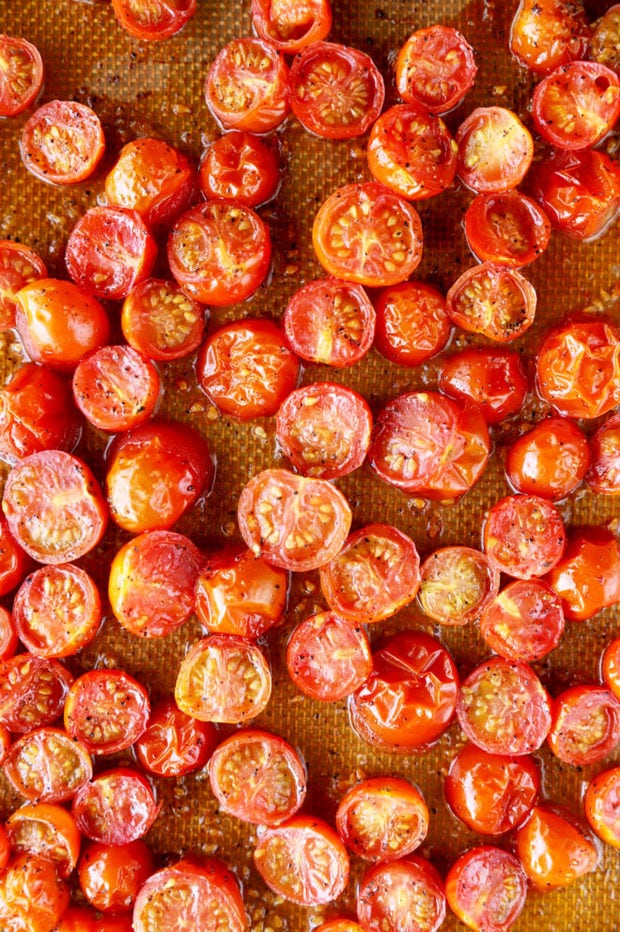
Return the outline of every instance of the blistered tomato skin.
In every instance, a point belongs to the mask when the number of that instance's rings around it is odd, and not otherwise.
[[[535,889],[544,892],[566,886],[596,869],[600,860],[600,853],[588,829],[579,825],[570,814],[562,810],[538,804],[533,809],[528,818],[515,832],[516,851],[529,881]]]
[[[159,777],[178,777],[198,770],[206,764],[218,740],[218,735],[215,724],[207,722],[201,722],[181,711],[172,698],[162,700],[154,706],[145,729],[135,743],[134,748],[138,761],[147,772]]]
[[[555,501],[560,501],[577,489],[586,475],[590,461],[590,451],[587,437],[572,420],[567,418],[551,417],[542,420],[526,433],[521,435],[508,449],[506,464],[506,474],[515,491],[530,495],[537,495]]]
[[[564,555],[545,578],[548,583],[561,599],[564,613],[567,619],[573,621],[585,621],[603,609],[620,602],[620,545],[612,532],[603,527],[584,527],[574,530],[569,536]]]
[[[403,366],[415,366],[429,359],[444,348],[450,337],[451,323],[446,311],[445,297],[435,288],[423,282],[407,281],[380,290],[373,298],[376,314],[375,348],[389,360]]]
[[[488,425],[498,424],[520,411],[525,400],[529,385],[527,373],[521,356],[514,351],[501,348],[478,347],[461,350],[445,360],[440,371],[438,380],[440,390],[450,397],[477,404]]]
[[[601,494],[614,495],[620,494],[620,414],[612,414],[599,428],[590,439],[591,463],[590,468],[586,476],[586,481],[592,490]]]

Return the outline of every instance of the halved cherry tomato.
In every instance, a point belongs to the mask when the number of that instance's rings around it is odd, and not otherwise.
[[[173,777],[182,776],[200,769],[208,762],[217,742],[217,731],[212,723],[199,721],[181,711],[172,698],[161,701],[153,707],[146,728],[134,744],[134,748],[138,761],[148,772],[160,777]]]
[[[504,932],[513,926],[523,909],[527,895],[527,879],[519,860],[509,852],[493,846],[486,845],[472,848],[463,853],[451,866],[446,876],[446,895],[449,906],[459,919],[468,927],[479,932]]]
[[[445,360],[440,370],[438,380],[441,391],[453,398],[463,401],[469,401],[477,405],[487,424],[497,424],[521,410],[528,390],[528,379],[524,364],[518,353],[502,348],[477,347],[462,350]]]
[[[280,162],[277,146],[249,133],[234,130],[224,134],[208,147],[201,162],[199,173],[199,182],[202,192],[207,199],[217,197],[235,200],[249,207],[255,207],[273,199],[281,183]]]
[[[245,318],[225,325],[207,338],[200,351],[196,366],[196,374],[199,385],[211,400],[223,413],[245,420],[275,414],[282,402],[296,386],[300,370],[299,360],[286,346],[281,329],[269,320]]]
[[[95,427],[101,430],[114,433],[130,429],[148,420],[154,412],[159,399],[161,387],[159,372],[154,365],[129,346],[118,345],[103,347],[81,359],[75,370],[72,383],[75,402],[88,421]]]
[[[11,850],[11,846],[6,829],[2,825],[0,828],[0,874],[3,873],[10,859]]]
[[[406,779],[392,777],[377,777],[364,780],[354,785],[341,799],[336,815],[336,826],[341,839],[354,854],[371,861],[386,861],[407,856],[419,847],[427,836],[429,825],[429,812],[422,793]]]
[[[620,767],[614,767],[599,774],[589,783],[584,800],[585,815],[591,827],[602,840],[616,848],[620,848]]]
[[[548,743],[553,753],[561,760],[574,766],[582,766],[598,761],[614,750],[620,738],[620,703],[609,689],[593,685],[572,686],[553,699],[553,722],[548,737]]]
[[[72,801],[72,813],[81,832],[88,839],[108,845],[124,845],[144,836],[152,826],[160,809],[150,783],[137,771],[127,767],[119,767],[98,774],[93,780],[79,789]]]
[[[408,281],[382,289],[373,298],[377,318],[376,322],[375,345],[378,351],[389,360],[404,366],[417,366],[442,350],[448,341],[451,325],[445,309],[446,305],[444,296],[434,287],[420,281]]]
[[[37,728],[52,724],[62,713],[66,695],[74,678],[61,663],[55,660],[36,657],[28,653],[22,653],[0,662],[0,723],[13,733],[25,733]]]
[[[514,112],[502,107],[493,106],[476,108],[461,124],[456,133],[456,141],[458,145],[457,175],[466,186],[476,192],[501,192],[517,186],[524,178],[532,162],[534,150],[533,141],[530,133]]]
[[[564,499],[580,485],[586,474],[590,461],[590,452],[587,438],[574,422],[566,418],[550,417],[544,419],[510,445],[506,460],[506,474],[511,485],[516,491],[557,501]]]
[[[383,750],[408,753],[412,750],[424,750],[435,742],[448,727],[454,716],[459,687],[458,671],[451,656],[438,640],[421,631],[403,631],[393,637],[372,655],[374,667],[366,683],[358,689],[349,701],[349,711],[352,727],[363,740]]]
[[[541,81],[534,90],[532,105],[533,120],[537,130],[543,138],[558,148],[568,150],[580,150],[594,146],[613,128],[620,114],[620,80],[613,70],[595,62],[575,61],[561,66]]]
[[[41,258],[32,250],[20,243],[9,240],[0,240],[0,332],[15,327],[15,317],[18,306],[16,295],[24,287],[33,282],[47,277],[47,269]],[[0,73],[1,75],[2,40],[0,36]]]
[[[293,113],[305,129],[321,137],[332,139],[346,139],[362,135],[370,128],[381,112],[384,100],[385,90],[383,78],[372,58],[358,49],[332,42],[321,41],[310,44],[297,54],[293,61],[289,76],[290,101]]]
[[[139,838],[130,843],[111,846],[96,842],[87,842],[82,851],[78,866],[78,877],[81,890],[89,903],[100,912],[115,914],[131,909],[141,888],[150,875],[154,873],[155,859],[149,847]]]
[[[135,678],[125,671],[112,669],[93,669],[79,676],[72,685],[67,695],[64,710],[64,723],[68,733],[93,755],[110,754],[128,748],[140,737],[147,725],[150,713],[150,704],[147,691]]]
[[[288,641],[286,655],[286,667],[293,682],[302,693],[316,700],[335,702],[351,694],[365,682],[372,670],[372,658],[369,640],[362,627],[331,612],[321,612],[305,619],[294,628]]]
[[[29,853],[52,861],[56,866],[61,877],[68,877],[77,865],[80,849],[80,835],[74,819],[64,807],[51,803],[37,803],[21,806],[10,815],[6,823],[6,828],[13,851]]]
[[[356,531],[347,539],[337,556],[319,570],[322,593],[333,612],[358,624],[378,622],[391,616],[414,599],[420,584],[419,557],[414,541],[396,527],[385,524],[371,524]]]
[[[453,813],[473,831],[485,835],[499,835],[511,830],[521,823],[531,810],[540,791],[541,780],[538,768],[533,758],[523,756],[516,758],[499,754],[491,754],[468,742],[451,762],[444,786],[445,799]]]
[[[395,284],[408,279],[421,261],[423,236],[421,222],[416,210],[410,203],[378,182],[345,185],[333,192],[323,203],[315,216],[312,233],[313,244],[318,260],[330,275],[371,287],[380,287]]]
[[[176,282],[157,279],[147,279],[136,286],[128,295],[123,304],[121,315],[121,327],[126,341],[139,353],[156,361],[170,361],[186,357],[198,348],[203,339],[205,324],[205,308],[184,293]]]
[[[463,35],[456,29],[443,25],[434,25],[414,32],[401,47],[396,64],[396,83],[399,94],[406,102],[416,104],[433,113],[445,113],[458,105],[473,85],[477,71],[473,50]]]
[[[537,73],[548,74],[556,68],[571,61],[584,58],[587,52],[591,30],[587,23],[582,5],[566,0],[521,0],[512,23],[509,42],[510,51],[520,64]]]
[[[257,133],[266,133],[276,128],[285,118],[289,111],[288,70],[283,58],[271,42],[263,41],[260,37],[235,38],[221,50],[212,65],[206,78],[205,93],[207,105],[218,122],[226,129],[234,129]]]
[[[19,932],[24,929],[30,932],[53,932],[56,928],[68,906],[70,893],[67,882],[59,877],[56,867],[52,861],[29,853],[22,853],[13,858],[0,879],[0,924],[10,932]]]
[[[215,750],[209,763],[209,776],[212,790],[219,804],[221,810],[249,823],[264,825],[276,825],[293,816],[302,805],[306,794],[306,768],[300,754],[285,740],[269,732],[250,729],[242,729],[224,740]]]
[[[330,382],[318,382],[303,386],[291,392],[281,405],[276,416],[276,436],[279,446],[297,471],[303,475],[326,479],[339,478],[352,472],[362,465],[369,449],[372,426],[372,415],[366,400],[351,388]]]
[[[283,316],[283,326],[285,337],[292,350],[305,360],[341,368],[347,367],[359,361],[371,347],[375,330],[375,313],[372,303],[361,285],[335,278],[312,280],[295,292],[289,301]]]
[[[255,717],[265,709],[271,696],[272,678],[267,658],[261,649],[250,640],[235,635],[215,634],[195,642],[182,661],[178,670],[175,688],[175,700],[180,710],[199,720],[232,724],[241,724]]]
[[[478,194],[467,209],[464,219],[465,236],[470,249],[479,260],[519,269],[535,260],[547,249],[551,230],[549,219],[535,201],[515,189],[502,192],[483,194]]]
[[[2,606],[0,606],[0,661],[8,659],[15,655],[18,645],[18,635],[10,612]]]
[[[611,415],[599,428],[590,439],[591,465],[585,478],[588,485],[596,492],[609,495],[615,495],[620,494],[620,414]]]
[[[537,750],[544,742],[551,727],[551,700],[546,690],[533,670],[525,663],[510,662],[498,657],[483,662],[463,681],[456,708],[459,723],[467,738],[478,747],[489,753],[516,756],[523,756]]]
[[[266,469],[254,476],[243,489],[238,501],[238,521],[241,534],[246,544],[255,554],[284,569],[300,572],[316,569],[332,560],[340,550],[349,532],[352,516],[348,502],[339,490],[326,480],[303,477],[284,469]]]
[[[161,932],[178,932],[184,922],[191,928],[208,930],[216,917],[226,932],[245,932],[248,923],[241,891],[236,876],[220,862],[214,859],[196,863],[183,858],[175,864],[157,871],[149,877],[138,894],[134,907],[132,928],[137,932],[151,932],[154,928]]]
[[[620,636],[613,639],[607,646],[604,651],[601,658],[601,672],[604,682],[618,700],[620,701]]]
[[[414,854],[408,857],[371,866],[362,877],[357,894],[357,913],[365,932],[437,932],[445,919],[446,903],[443,880],[430,862]]]
[[[349,873],[349,859],[345,848],[335,831],[325,821],[302,816],[296,816],[279,826],[266,828],[260,832],[254,852],[254,865],[269,888],[290,902],[305,906],[321,905],[336,899],[346,889]]]
[[[508,267],[486,262],[467,270],[460,276],[448,291],[446,309],[452,322],[468,332],[479,333],[500,343],[510,342],[521,336],[531,327],[536,313],[537,295],[531,283],[516,270]]]
[[[13,617],[17,633],[23,645],[34,655],[45,657],[60,658],[76,654],[94,639],[102,619],[102,609],[99,591],[92,577],[78,565],[68,563],[41,567],[26,577],[16,594],[13,605]]]
[[[71,185],[85,180],[93,174],[104,154],[105,140],[102,126],[98,116],[90,107],[75,101],[53,100],[38,108],[25,124],[20,141],[20,152],[25,167],[40,180],[57,185]]]
[[[41,90],[44,74],[42,58],[36,46],[24,38],[5,35],[0,35],[0,117],[11,117],[20,113],[33,103]]]
[[[141,40],[152,41],[161,41],[179,33],[194,15],[196,10],[196,0],[112,0],[112,8],[119,23],[131,36]]]
[[[543,576],[557,564],[563,554],[566,540],[566,533],[561,515],[551,503],[539,496],[527,495],[516,495],[503,498],[488,510],[483,530],[484,549],[492,565],[499,571],[520,579]]]
[[[418,598],[424,613],[440,624],[451,626],[464,625],[471,621],[477,620],[499,591],[499,572],[490,563],[486,555],[475,549],[462,546],[450,546],[438,549],[428,556],[421,567]]]
[[[260,37],[270,42],[277,48],[289,54],[294,54],[301,49],[325,39],[331,29],[332,15],[330,0],[309,0],[300,6],[291,0],[252,0],[251,10],[253,26]]]
[[[31,730],[16,740],[9,750],[3,766],[5,776],[14,789],[27,799],[35,802],[58,803],[70,800],[82,788],[87,785],[93,774],[92,762],[85,745],[61,729],[53,727],[42,727]]]
[[[616,73],[620,75],[620,45],[618,41],[620,34],[620,5],[616,4],[607,9],[594,25],[590,46],[590,57],[597,62],[613,69]]]
[[[536,578],[511,582],[487,605],[480,619],[479,632],[493,652],[508,660],[531,662],[541,659],[559,643],[565,624],[561,600],[546,582]]]
[[[596,869],[600,859],[600,853],[589,831],[583,827],[566,811],[556,807],[537,805],[533,809],[529,817],[515,832],[516,853],[531,884],[539,891],[544,892],[568,885]]]
[[[583,527],[570,532],[563,556],[551,570],[546,579],[562,601],[563,610],[567,619],[575,621],[586,620],[605,608],[620,603],[620,544],[614,534],[604,527]]]

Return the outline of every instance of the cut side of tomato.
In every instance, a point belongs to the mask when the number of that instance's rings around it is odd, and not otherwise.
[[[510,342],[523,335],[533,325],[537,303],[536,291],[530,282],[516,270],[492,263],[485,262],[468,270],[461,275],[448,291],[446,309],[452,322],[468,332],[481,334],[500,343]]]
[[[560,67],[537,85],[532,100],[534,123],[540,135],[558,149],[579,150],[593,147],[613,128],[620,114],[620,80],[613,70],[595,62],[575,61]]]
[[[459,30],[443,25],[434,25],[416,31],[406,41],[400,49],[396,64],[396,82],[399,94],[405,101],[418,105],[432,113],[444,113],[454,108],[465,96],[473,84],[477,73],[473,49]]]
[[[410,854],[422,844],[427,834],[429,825],[429,812],[422,793],[407,780],[393,777],[375,777],[356,784],[342,797],[336,815],[336,824],[341,839],[354,854],[371,861],[386,861],[404,857]]]
[[[313,699],[333,702],[342,699],[351,694],[365,682],[372,670],[372,658],[369,640],[362,627],[331,612],[321,612],[306,619],[296,626],[292,632],[287,645],[286,664],[291,679],[301,692]]]
[[[93,174],[104,154],[105,140],[102,126],[98,116],[90,107],[75,101],[54,100],[41,106],[25,124],[20,141],[20,150],[23,163],[38,179],[55,185],[69,185],[84,181]]]
[[[534,151],[533,141],[530,133],[518,117],[510,110],[500,107],[480,107],[473,111],[457,129],[456,140],[458,146],[457,175],[466,186],[476,192],[502,192],[515,187],[523,180],[532,162]]]
[[[17,293],[24,287],[32,282],[48,277],[46,267],[42,260],[35,252],[24,245],[10,240],[0,240],[0,332],[15,327],[15,316],[19,305],[16,298]]]
[[[25,38],[2,35],[0,39],[0,117],[13,117],[25,110],[35,101],[42,87],[44,74],[43,62],[37,47]]]
[[[448,626],[462,625],[478,620],[499,590],[499,573],[484,554],[472,548],[457,546],[451,546],[438,549],[427,557],[420,569],[420,586],[418,598],[423,611],[436,622]]]
[[[137,740],[146,728],[150,713],[150,703],[146,689],[131,675],[122,670],[103,669],[88,671],[77,678],[72,685],[66,698],[64,710],[64,723],[69,734],[83,745],[93,755],[111,754],[128,748]]]

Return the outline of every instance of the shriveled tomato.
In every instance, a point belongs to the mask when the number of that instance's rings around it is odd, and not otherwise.
[[[585,478],[588,485],[596,492],[609,495],[615,495],[620,493],[620,414],[612,414],[599,428],[590,439],[591,464]]]
[[[81,890],[89,903],[101,912],[115,914],[131,909],[141,888],[155,868],[155,859],[150,849],[140,838],[130,843],[112,846],[92,841],[87,843],[82,850],[78,866],[78,877]]]
[[[203,339],[205,324],[205,308],[184,293],[176,282],[149,278],[136,286],[128,295],[123,304],[121,315],[121,326],[125,339],[136,351],[152,360],[166,362],[186,357],[198,348]]]
[[[575,621],[586,620],[605,608],[620,602],[620,544],[614,534],[604,527],[582,527],[570,532],[564,554],[552,569],[546,579],[562,601],[563,610],[567,619]]]
[[[23,244],[9,240],[0,240],[0,332],[15,327],[15,317],[18,306],[16,295],[26,285],[43,278],[47,278],[47,269],[41,258],[32,250]],[[0,37],[0,59],[2,41]]]
[[[269,888],[290,902],[305,906],[321,905],[337,898],[346,889],[349,873],[349,859],[345,848],[335,831],[325,821],[302,816],[296,816],[281,825],[267,828],[260,832],[253,856],[256,868]]]
[[[548,743],[553,753],[563,761],[574,766],[581,766],[598,761],[614,750],[620,738],[620,703],[609,689],[594,685],[581,685],[571,687],[555,697],[553,704],[553,722],[548,737]]]
[[[140,736],[147,726],[150,713],[150,704],[147,691],[135,678],[125,671],[112,669],[93,669],[79,676],[72,685],[67,695],[64,710],[64,723],[69,734],[78,741],[93,755],[110,754],[130,747]]]
[[[486,262],[467,270],[460,276],[448,291],[446,309],[452,322],[467,331],[481,334],[500,343],[511,342],[524,334],[533,324],[536,311],[537,295],[533,286],[518,270]]]
[[[613,639],[607,646],[604,651],[601,658],[601,672],[604,682],[618,700],[620,701],[620,636]]]
[[[72,800],[72,813],[81,832],[88,839],[108,845],[120,845],[127,844],[145,835],[154,823],[160,809],[150,783],[136,770],[126,767],[118,767],[97,774],[93,780],[80,788]]]
[[[136,350],[124,345],[105,346],[80,360],[74,372],[72,383],[75,402],[88,421],[98,429],[114,433],[135,427],[149,419],[154,412],[160,397],[161,386],[159,373],[154,364],[140,355]]]
[[[201,162],[199,173],[199,182],[201,190],[206,198],[218,197],[232,199],[250,207],[256,207],[272,199],[280,186],[281,178],[279,153],[277,146],[251,133],[234,130],[224,134],[208,147]]]
[[[466,186],[476,192],[501,192],[517,186],[524,178],[532,162],[534,147],[531,135],[516,114],[506,108],[493,106],[476,108],[461,124],[456,133],[456,141],[458,146],[457,175]]]
[[[590,46],[590,57],[595,61],[613,69],[616,73],[620,75],[620,47],[617,39],[620,34],[620,5],[614,4],[606,10],[594,25]]]
[[[414,32],[400,49],[396,64],[396,82],[399,94],[406,102],[416,104],[433,113],[444,113],[452,109],[462,100],[473,84],[477,71],[473,50],[463,35],[452,27],[437,24]]]
[[[447,358],[440,369],[438,381],[441,391],[453,398],[475,403],[488,424],[497,424],[520,411],[528,390],[528,378],[523,361],[517,352],[501,348],[476,347],[462,350]]]
[[[253,25],[258,35],[286,53],[292,54],[312,44],[325,39],[331,29],[332,15],[330,0],[307,0],[302,6],[290,0],[252,0],[251,8]]]
[[[564,630],[564,617],[561,600],[546,582],[536,578],[511,582],[487,605],[480,619],[479,630],[482,637],[493,651],[508,660],[532,662],[546,656],[559,642]]]
[[[67,882],[59,877],[57,870],[52,861],[34,854],[22,853],[12,859],[0,880],[0,923],[11,932],[26,930],[34,932],[53,932],[57,927],[69,903],[69,888]]]
[[[568,0],[521,0],[512,23],[509,42],[510,50],[519,63],[532,71],[542,74],[548,74],[556,68],[571,61],[584,58],[588,49],[590,30],[585,17],[583,6]]]
[[[0,723],[13,733],[26,733],[33,729],[48,725],[55,721],[62,713],[66,695],[73,680],[72,675],[61,663],[55,660],[37,657],[28,653],[22,653],[0,662]]]
[[[561,66],[540,82],[535,89],[532,104],[532,113],[536,129],[543,138],[559,149],[580,150],[594,146],[613,128],[620,114],[620,80],[613,70],[595,62],[576,61]]]
[[[372,670],[372,659],[370,645],[367,635],[360,625],[343,618],[332,612],[321,612],[305,619],[294,628],[288,641],[286,655],[286,667],[293,682],[301,692],[313,699],[334,702],[351,694],[365,682]]]
[[[179,33],[194,15],[196,10],[196,0],[112,0],[112,8],[119,23],[131,36],[141,40],[152,41],[161,41]]]
[[[276,825],[293,816],[302,805],[306,794],[306,771],[304,762],[299,753],[284,739],[266,731],[251,729],[242,729],[221,742],[214,752],[209,763],[209,776],[212,790],[219,804],[221,810],[249,823],[264,825]]]
[[[393,637],[373,654],[373,670],[368,679],[350,699],[349,712],[352,726],[361,738],[374,746],[384,750],[408,753],[412,750],[424,750],[438,739],[453,720],[459,688],[458,671],[451,656],[438,640],[421,631],[403,631]]]
[[[336,815],[336,826],[341,839],[353,853],[368,860],[379,861],[393,860],[410,854],[421,845],[427,835],[429,824],[429,811],[423,796],[418,788],[405,779],[393,777],[377,777],[364,780],[354,785],[341,799]]]
[[[4,607],[0,605],[0,661],[8,659],[15,655],[18,645],[18,637],[11,613]],[[0,760],[3,754],[0,751]]]
[[[415,854],[402,859],[374,865],[368,869],[362,877],[357,894],[357,913],[365,932],[436,932],[444,921],[446,910],[446,901],[443,882],[438,872],[429,861]]]
[[[499,588],[499,572],[490,563],[486,555],[475,549],[462,546],[449,546],[437,550],[429,555],[421,566],[418,598],[424,613],[440,624],[452,626],[461,625],[477,620],[496,595]]]
[[[521,823],[533,807],[540,790],[541,781],[539,771],[533,758],[523,756],[516,758],[505,755],[489,753],[468,742],[452,761],[444,785],[445,799],[453,813],[473,831],[485,835],[499,835],[511,830]]]
[[[536,202],[519,191],[512,189],[505,192],[478,194],[467,209],[464,219],[465,234],[470,249],[479,260],[515,268],[520,268],[536,260],[546,249],[549,241],[551,228],[549,219]]]
[[[35,101],[42,87],[44,74],[43,63],[40,53],[36,46],[23,37],[16,37],[3,34],[0,38],[0,117],[12,117],[22,112]]]
[[[153,707],[146,728],[134,744],[134,748],[138,761],[148,772],[160,777],[178,777],[198,770],[204,766],[210,757],[217,742],[217,733],[214,725],[209,722],[202,722],[186,714],[179,709],[173,699],[163,699]]]
[[[590,461],[590,452],[587,438],[572,420],[559,417],[550,417],[542,420],[532,429],[519,437],[508,449],[506,463],[506,473],[510,483],[516,491],[531,495],[536,495],[555,501],[564,499],[580,485],[586,474]]]
[[[380,290],[373,299],[377,318],[376,323],[375,346],[382,355],[399,365],[416,366],[430,358],[442,350],[448,341],[451,325],[445,309],[446,305],[444,296],[432,286],[420,281],[407,281]]]
[[[557,807],[538,805],[533,808],[529,818],[515,831],[516,852],[529,881],[537,890],[544,892],[566,886],[596,869],[600,859],[600,855],[589,831],[567,812]]]
[[[492,565],[499,571],[520,579],[543,576],[557,564],[563,554],[566,540],[566,533],[561,515],[551,503],[539,496],[527,495],[516,495],[503,498],[488,511],[483,530],[484,549]]]
[[[82,788],[87,785],[93,774],[91,759],[84,745],[61,729],[52,727],[34,728],[19,738],[12,744],[4,763],[4,774],[14,789],[27,799],[36,802],[58,803],[70,800]]]
[[[21,806],[10,815],[6,823],[7,832],[13,851],[29,853],[52,861],[56,866],[61,877],[68,877],[77,865],[80,849],[80,835],[74,820],[70,813],[62,806],[51,803],[35,803]]]
[[[104,154],[105,140],[102,126],[98,116],[90,107],[75,101],[53,100],[38,108],[25,124],[20,141],[20,149],[22,160],[27,169],[39,179],[55,185],[69,185],[83,181],[93,174]]]
[[[451,866],[446,876],[446,895],[449,906],[459,919],[469,928],[486,932],[504,932],[514,925],[525,905],[527,893],[527,879],[519,860],[511,852],[489,845],[472,848],[463,853]]]
[[[305,129],[319,136],[331,139],[346,139],[361,135],[367,131],[382,111],[385,93],[383,77],[371,57],[356,48],[332,42],[314,42],[295,55],[289,77],[290,99],[293,113]]]
[[[312,233],[313,244],[318,260],[330,275],[371,287],[380,287],[395,284],[409,278],[421,261],[423,236],[421,222],[416,210],[410,203],[378,182],[345,185],[331,193],[321,206],[315,216]]]
[[[585,815],[591,827],[600,839],[616,848],[620,848],[620,767],[614,767],[598,774],[588,785],[584,799]]]

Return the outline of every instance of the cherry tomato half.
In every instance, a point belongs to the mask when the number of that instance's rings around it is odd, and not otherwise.
[[[279,155],[277,147],[258,136],[245,132],[234,130],[224,134],[208,147],[201,162],[199,173],[199,185],[206,199],[217,197],[231,199],[250,207],[256,207],[272,199],[278,190],[281,180]]]
[[[96,842],[87,842],[82,851],[78,866],[78,877],[81,890],[89,903],[100,912],[115,914],[131,909],[141,888],[155,868],[155,859],[150,849],[140,838],[130,843],[110,846]]]
[[[44,72],[42,58],[36,46],[24,38],[4,35],[0,35],[0,117],[12,117],[22,112],[34,102],[42,88]]]
[[[81,832],[88,839],[108,845],[120,845],[127,844],[145,835],[154,823],[160,808],[157,803],[150,783],[137,771],[127,767],[119,767],[100,773],[78,790],[72,801],[72,813]]]
[[[128,295],[123,304],[121,315],[121,325],[124,337],[131,347],[144,356],[156,361],[170,361],[186,357],[198,348],[203,339],[205,324],[205,308],[184,293],[176,282],[165,280],[149,278],[136,286]]]
[[[611,416],[604,422],[590,439],[591,464],[585,480],[592,490],[601,494],[615,495],[620,493],[620,413]]]
[[[18,637],[11,613],[4,607],[0,605],[0,661],[8,659],[14,656],[17,650],[18,644]],[[0,761],[3,756],[4,751],[5,735],[0,736]]]
[[[407,780],[394,777],[377,777],[364,780],[354,785],[341,799],[336,815],[336,826],[341,839],[354,854],[371,861],[387,861],[407,856],[419,847],[427,835],[429,824],[429,812],[422,793]]]
[[[546,582],[536,578],[511,582],[487,605],[480,619],[479,632],[493,652],[508,660],[531,662],[541,659],[559,643],[565,624],[561,600]]]
[[[154,706],[145,729],[135,743],[134,748],[138,761],[149,773],[162,777],[178,777],[201,769],[208,761],[218,740],[216,729],[212,723],[199,721],[181,711],[172,698],[162,700]]]
[[[404,366],[416,366],[430,358],[443,349],[450,335],[451,323],[447,315],[445,298],[437,289],[425,283],[417,281],[407,281],[380,290],[373,298],[377,318],[376,323],[375,345],[378,351],[389,360]]]
[[[331,612],[321,612],[305,619],[294,628],[288,642],[286,656],[286,666],[292,681],[303,694],[317,700],[335,702],[351,694],[365,682],[372,669],[372,658],[369,640],[362,627]]]
[[[24,853],[18,855],[11,860],[0,881],[0,923],[11,932],[21,930],[33,930],[33,932],[54,932],[69,904],[69,888],[67,882],[59,877],[57,869],[52,861],[33,854]]]
[[[438,381],[441,391],[453,398],[463,401],[469,401],[477,405],[487,424],[497,424],[520,411],[528,390],[528,379],[524,364],[518,353],[502,348],[477,347],[462,350],[447,358],[440,369]]]
[[[3,766],[5,776],[13,788],[25,798],[35,802],[58,803],[70,800],[79,790],[88,785],[93,773],[92,761],[85,746],[61,729],[53,727],[42,727],[33,729],[20,737],[11,745]]]
[[[614,767],[599,774],[589,783],[584,800],[585,815],[591,827],[602,840],[616,848],[620,848],[620,821],[618,817],[620,808],[620,767]]]
[[[69,185],[83,181],[93,174],[104,154],[105,140],[101,123],[98,116],[90,107],[75,101],[53,100],[38,108],[25,124],[20,141],[20,152],[25,167],[40,180],[57,185]]]
[[[468,849],[452,864],[446,876],[446,895],[449,906],[459,919],[468,927],[479,932],[504,932],[512,927],[522,911],[527,898],[527,879],[519,860],[512,853],[489,845]]]
[[[519,118],[509,109],[494,106],[477,108],[460,125],[455,136],[458,146],[457,175],[466,186],[476,192],[501,192],[517,186],[524,178],[532,162],[534,150],[532,136]]]
[[[452,322],[468,332],[481,334],[500,343],[511,342],[524,334],[533,324],[536,311],[537,299],[536,291],[530,282],[516,270],[505,266],[486,262],[467,270],[460,276],[448,291],[446,309]]]
[[[530,882],[535,889],[544,892],[569,885],[579,878],[595,870],[600,860],[600,855],[589,831],[563,810],[537,804],[532,810],[528,818],[515,832],[516,853]]]
[[[148,420],[154,412],[160,397],[161,384],[158,369],[129,345],[104,346],[91,354],[82,358],[75,369],[72,382],[73,396],[77,406],[91,424],[100,430],[115,433],[130,429]]]
[[[537,73],[548,74],[556,68],[569,62],[586,56],[591,32],[585,17],[583,6],[567,0],[521,0],[512,23],[509,42],[510,51],[520,64]]]
[[[68,670],[57,660],[36,657],[28,653],[22,653],[0,662],[0,723],[13,733],[25,733],[37,728],[51,724],[62,714],[65,698],[73,679]]]
[[[594,685],[572,686],[556,696],[553,702],[553,722],[548,737],[548,743],[553,753],[561,760],[574,766],[581,766],[598,761],[614,750],[620,738],[620,703],[609,689]]]
[[[9,240],[0,240],[0,332],[15,327],[15,318],[18,305],[16,295],[25,286],[40,279],[48,277],[46,267],[41,258],[32,250],[20,243]],[[0,36],[0,57],[1,53],[2,40]]]
[[[55,864],[61,877],[68,877],[77,865],[80,849],[80,835],[74,820],[70,813],[62,806],[51,803],[37,803],[24,805],[14,811],[7,820],[6,829],[13,852],[26,852],[51,861]]]
[[[300,5],[291,0],[252,0],[251,9],[253,26],[260,37],[286,53],[293,54],[306,47],[325,39],[331,29],[332,15],[330,0],[310,0]]]
[[[550,417],[542,420],[510,445],[506,460],[506,474],[512,487],[517,491],[530,495],[536,495],[555,501],[563,500],[580,485],[586,474],[590,461],[590,452],[587,438],[571,419],[556,417]]]
[[[499,571],[520,579],[543,576],[557,564],[564,553],[566,534],[561,515],[551,503],[539,496],[527,495],[506,496],[494,505],[487,514],[483,530],[484,549],[492,565]]]
[[[64,721],[67,732],[93,755],[111,754],[128,748],[137,740],[146,728],[150,713],[150,704],[147,691],[134,677],[123,670],[105,669],[92,669],[76,678],[67,695],[64,710]]]
[[[536,202],[519,191],[511,189],[500,193],[478,194],[468,207],[464,219],[464,225],[467,242],[474,255],[481,261],[486,261],[512,268],[520,268],[536,260],[547,248],[551,230],[550,221]]]
[[[438,872],[429,861],[415,855],[411,855],[403,859],[372,865],[362,877],[357,894],[357,913],[365,932],[437,932],[445,919],[446,901],[443,882]]]
[[[611,641],[607,646],[604,651],[601,658],[601,672],[604,682],[614,695],[620,702],[620,635]]]
[[[399,94],[406,102],[416,104],[433,113],[444,113],[454,108],[464,97],[474,83],[477,70],[473,50],[463,35],[456,29],[443,25],[434,25],[412,33],[400,49],[396,64],[396,82]]]
[[[536,129],[543,138],[559,149],[580,150],[594,146],[613,128],[620,114],[620,80],[613,70],[595,62],[575,61],[558,68],[537,85],[533,94],[532,113]]]
[[[575,621],[586,620],[605,608],[620,603],[620,544],[612,532],[603,527],[583,527],[573,531],[569,536],[564,554],[548,575],[546,579],[562,601],[563,610],[567,619]]]
[[[618,45],[618,37],[620,33],[620,6],[616,4],[607,9],[594,25],[594,30],[592,34],[590,48],[590,57],[595,61],[613,69],[616,73],[620,75],[620,49]]]
[[[430,554],[421,566],[418,598],[423,611],[436,622],[448,626],[462,625],[477,620],[499,591],[499,572],[491,564],[486,555],[475,549],[461,546],[449,546],[437,550]]]
[[[177,34],[189,21],[194,15],[196,8],[196,0],[112,0],[112,8],[119,23],[131,36],[141,40],[152,41],[160,41]]]

